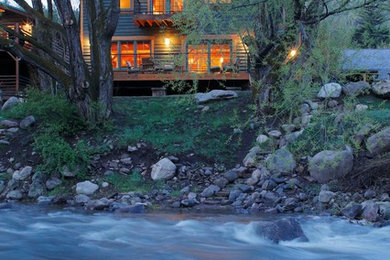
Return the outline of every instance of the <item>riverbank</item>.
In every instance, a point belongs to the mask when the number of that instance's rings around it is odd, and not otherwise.
[[[116,104],[117,116],[111,134],[81,132],[66,140],[71,149],[53,151],[59,147],[56,136],[47,138],[48,133],[42,130],[40,119],[21,116],[21,121],[2,121],[2,133],[7,139],[1,148],[2,184],[1,196],[3,200],[35,201],[57,205],[81,207],[91,211],[109,211],[123,213],[139,213],[156,210],[172,210],[176,212],[202,212],[251,214],[256,215],[282,213],[332,215],[373,222],[380,226],[387,225],[390,217],[389,178],[385,171],[390,163],[387,154],[387,144],[378,148],[368,145],[379,135],[379,140],[387,140],[380,137],[390,121],[386,114],[387,108],[377,107],[378,102],[369,97],[352,106],[346,100],[347,94],[341,95],[341,88],[337,97],[319,97],[304,102],[299,116],[287,124],[261,125],[251,109],[250,93],[240,93],[237,98],[197,105],[193,97],[150,99],[118,99]],[[55,143],[48,149],[39,149],[43,131],[45,139]],[[55,154],[62,159],[47,164],[45,160],[55,158]],[[73,163],[73,167],[63,164],[68,160]],[[18,115],[21,110],[7,113]],[[84,159],[87,163],[83,168]]]

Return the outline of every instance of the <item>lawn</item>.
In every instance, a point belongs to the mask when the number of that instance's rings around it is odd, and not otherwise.
[[[239,98],[230,100],[216,102],[206,105],[210,108],[204,112],[195,102],[193,95],[157,97],[117,97],[114,101],[114,107],[117,130],[120,145],[132,145],[142,140],[157,148],[159,152],[174,155],[187,155],[191,153],[209,160],[224,163],[237,161],[241,150],[247,150],[253,141],[254,135],[249,133],[254,131],[250,130],[249,123],[254,113],[254,106],[250,92],[239,92]],[[242,133],[233,133],[236,128],[241,129]]]

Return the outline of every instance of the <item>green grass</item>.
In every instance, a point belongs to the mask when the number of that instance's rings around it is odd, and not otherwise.
[[[167,153],[175,155],[192,152],[203,157],[214,160],[217,162],[228,162],[234,160],[235,152],[241,148],[242,143],[239,135],[233,135],[233,128],[239,128],[244,131],[253,112],[250,92],[239,92],[239,99],[234,99],[206,104],[211,108],[206,112],[202,112],[195,102],[193,95],[173,96],[154,98],[145,98],[141,97],[133,98],[115,98],[114,107],[114,111],[121,115],[117,121],[120,126],[117,130],[119,137],[119,144],[122,146],[134,144],[141,140],[150,143],[162,153]]]
[[[144,180],[143,176],[137,171],[134,171],[132,174],[128,175],[124,175],[116,173],[113,175],[107,176],[104,180],[114,186],[114,188],[120,192],[131,192],[129,191],[136,192],[145,193],[149,192],[153,189],[155,188],[159,189],[164,185],[160,182],[154,182],[150,180]]]

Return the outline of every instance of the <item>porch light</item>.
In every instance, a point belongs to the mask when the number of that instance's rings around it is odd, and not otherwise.
[[[172,41],[168,38],[165,38],[164,41],[166,46],[170,46],[171,42]]]
[[[31,33],[32,29],[32,25],[29,23],[24,23],[26,24],[22,25],[22,29],[26,32]]]
[[[290,52],[290,57],[292,58],[296,56],[297,54],[297,50],[296,49],[292,49]]]

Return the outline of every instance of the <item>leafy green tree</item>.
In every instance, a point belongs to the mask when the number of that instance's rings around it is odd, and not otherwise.
[[[362,9],[359,16],[358,21],[358,25],[353,37],[353,39],[357,46],[364,48],[377,48],[390,43],[390,32],[389,28],[385,24],[386,20],[383,11],[376,5],[368,6]]]

